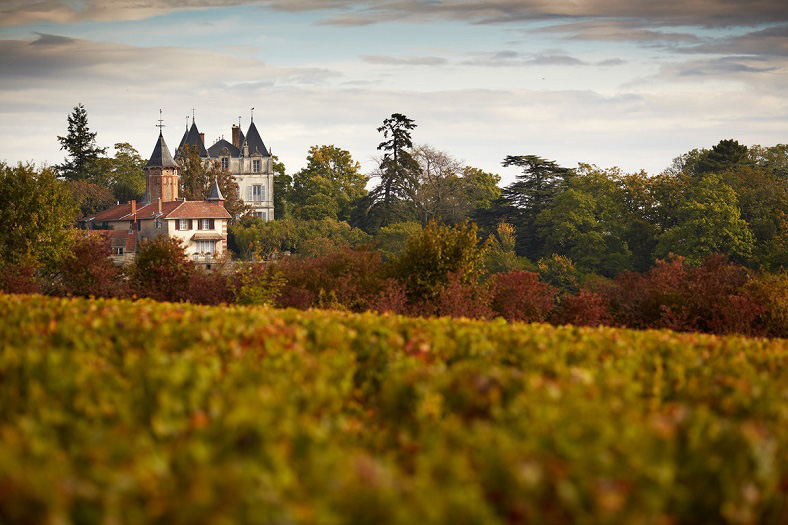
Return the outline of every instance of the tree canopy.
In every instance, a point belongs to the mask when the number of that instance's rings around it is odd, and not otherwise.
[[[60,176],[67,180],[86,180],[96,183],[102,182],[98,162],[99,156],[105,154],[107,148],[101,148],[96,145],[96,132],[91,132],[88,126],[87,111],[81,103],[76,106],[68,117],[68,131],[66,136],[58,136],[61,146],[61,150],[66,150],[67,156],[63,164],[57,167]]]

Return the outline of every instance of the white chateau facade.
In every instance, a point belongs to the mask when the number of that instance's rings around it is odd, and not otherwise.
[[[239,196],[248,205],[252,206],[252,214],[266,221],[274,220],[273,191],[274,185],[273,162],[272,155],[265,145],[252,118],[246,134],[241,131],[240,126],[233,125],[231,129],[232,142],[222,138],[206,149],[204,135],[199,131],[194,121],[187,128],[176,151],[175,157],[176,161],[181,157],[185,146],[197,150],[206,164],[218,161],[221,167],[231,173],[239,187]]]

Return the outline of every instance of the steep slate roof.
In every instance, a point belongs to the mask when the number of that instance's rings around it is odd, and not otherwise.
[[[215,158],[222,156],[222,149],[227,148],[228,152],[228,156],[236,158],[240,156],[240,150],[231,143],[224,139],[218,141],[207,150],[210,157]]]
[[[150,158],[145,167],[147,168],[152,167],[163,167],[176,168],[178,166],[173,159],[161,132],[160,134]]]
[[[219,187],[217,178],[215,178],[209,195],[207,199],[209,201],[223,201],[224,199],[221,192]]]
[[[196,148],[198,150],[200,157],[204,158],[208,156],[198,129],[194,120],[191,127],[181,143],[181,144],[176,152],[176,158],[180,158],[183,154],[182,148],[187,145],[192,149]]]
[[[246,135],[246,139],[245,140],[248,145],[248,150],[250,156],[256,152],[266,157],[270,156],[256,127],[252,121]],[[243,151],[243,145],[241,149]]]
[[[188,138],[189,132],[188,123],[185,130],[185,131],[179,144],[176,150],[176,157],[179,150],[180,151],[183,147],[186,142],[187,138]]]

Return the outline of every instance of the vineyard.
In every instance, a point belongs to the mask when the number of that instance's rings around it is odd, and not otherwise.
[[[486,524],[503,523],[788,523],[788,341],[614,329],[388,316],[108,300],[74,300],[0,294],[0,523],[159,524],[416,523]]]

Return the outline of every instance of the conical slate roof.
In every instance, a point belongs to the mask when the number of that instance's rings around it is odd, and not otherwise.
[[[252,121],[247,132],[245,140],[248,146],[249,156],[257,152],[265,157],[270,156],[256,127]]]
[[[217,178],[214,178],[214,182],[209,195],[207,199],[209,201],[223,201],[224,199],[221,192],[219,187]]]
[[[194,121],[193,121],[191,127],[179,146],[178,150],[176,150],[176,158],[183,156],[183,147],[188,145],[190,149],[196,149],[199,153],[200,157],[204,158],[208,156],[198,129]]]
[[[166,168],[178,168],[178,164],[174,161],[172,156],[161,132],[160,134],[150,158],[145,167],[148,168],[155,168],[159,167]]]

